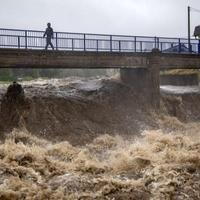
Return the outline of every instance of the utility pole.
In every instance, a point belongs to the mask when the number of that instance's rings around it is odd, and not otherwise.
[[[188,6],[188,48],[190,53],[192,51],[191,44],[191,39],[190,36],[191,38],[190,29],[190,16],[191,8],[192,7]]]

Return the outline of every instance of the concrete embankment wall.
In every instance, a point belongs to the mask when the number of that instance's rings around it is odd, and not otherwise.
[[[167,85],[184,86],[188,86],[197,85],[199,84],[198,75],[196,74],[187,74],[183,75],[161,75],[160,78],[160,84],[163,85]]]

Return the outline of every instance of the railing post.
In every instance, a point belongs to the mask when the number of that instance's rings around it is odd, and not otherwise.
[[[119,52],[121,52],[121,41],[119,39]]]
[[[86,34],[84,34],[84,51],[86,51]]]
[[[200,54],[200,40],[198,40],[198,54]]]
[[[98,44],[98,40],[96,40],[96,49],[98,53],[98,47],[99,49]]]
[[[161,41],[160,45],[161,49],[161,53],[163,49],[163,43]]]
[[[20,36],[18,36],[18,47],[20,50]]]
[[[160,46],[159,37],[157,39],[157,48],[159,49]]]
[[[157,37],[154,37],[154,40],[155,44],[154,48],[157,48]]]
[[[74,39],[72,37],[72,51],[74,51]]]
[[[179,37],[178,42],[178,51],[180,54],[181,50],[181,41]]]
[[[137,37],[135,35],[134,40],[134,50],[136,53],[137,49]]]
[[[140,50],[142,53],[142,41],[140,41]]]
[[[28,46],[27,41],[27,30],[25,30],[25,48],[27,49]]]
[[[57,37],[58,33],[56,31],[56,50],[58,50],[58,35]]]
[[[191,54],[193,50],[193,48],[191,42],[190,45],[189,50]]]
[[[112,35],[110,35],[110,52],[112,52]]]

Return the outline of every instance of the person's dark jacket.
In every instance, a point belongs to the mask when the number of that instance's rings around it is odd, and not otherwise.
[[[47,38],[53,38],[53,29],[51,27],[47,27],[49,28],[46,28],[46,30],[43,36],[43,37],[47,36]]]

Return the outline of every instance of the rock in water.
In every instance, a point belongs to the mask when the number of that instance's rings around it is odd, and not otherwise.
[[[3,127],[3,130],[7,131],[11,131],[14,127],[15,128],[19,127],[20,122],[23,117],[24,113],[26,113],[29,104],[30,104],[28,99],[25,98],[24,90],[20,84],[16,82],[13,82],[8,88],[3,98],[0,109],[0,114],[1,118],[0,127]]]

